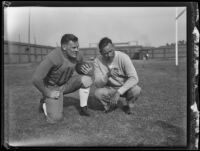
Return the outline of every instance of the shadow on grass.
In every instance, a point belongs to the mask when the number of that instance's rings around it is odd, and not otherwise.
[[[63,105],[64,107],[73,106],[76,108],[79,113],[80,113],[80,100],[77,98],[70,96],[65,97],[67,96],[64,97]],[[88,99],[88,108],[92,110],[98,110],[103,111],[103,107],[101,103],[92,95],[90,95]]]
[[[90,97],[89,95],[88,102],[88,107],[93,110],[104,111],[104,108],[100,101],[93,95],[91,95]],[[123,103],[120,101],[117,102],[119,103],[115,106],[111,106],[110,111],[111,112],[117,109],[117,108],[121,108],[119,109],[123,110]]]
[[[161,143],[162,144],[166,146],[182,146],[186,145],[184,130],[181,128],[177,126],[171,124],[165,121],[159,120],[158,120],[154,122],[154,124],[160,127],[164,130],[164,134],[167,136],[166,140]]]
[[[88,107],[93,110],[96,110],[103,111],[103,109],[104,109],[102,104],[101,104],[99,100],[98,102],[98,100],[94,95],[90,95],[88,99]]]

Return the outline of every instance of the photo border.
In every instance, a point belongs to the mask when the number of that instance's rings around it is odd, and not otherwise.
[[[70,7],[186,7],[187,9],[187,146],[185,147],[127,147],[106,147],[108,146],[102,147],[50,147],[52,148],[44,147],[14,147],[10,146],[4,142],[4,131],[0,134],[3,136],[1,136],[3,143],[0,143],[7,149],[37,149],[41,150],[46,149],[50,150],[54,149],[75,150],[83,150],[88,149],[86,150],[94,149],[98,150],[103,149],[121,150],[122,149],[127,150],[131,149],[135,150],[135,149],[139,150],[150,149],[158,150],[163,149],[161,150],[174,149],[184,149],[182,150],[194,149],[195,140],[198,135],[195,131],[195,122],[197,117],[195,115],[195,111],[192,110],[191,107],[195,102],[198,104],[200,100],[197,100],[198,95],[196,91],[196,87],[198,90],[198,74],[195,74],[197,69],[195,67],[195,62],[199,60],[199,56],[195,53],[200,49],[196,50],[195,45],[199,46],[199,42],[195,43],[195,35],[194,31],[195,27],[199,30],[199,20],[196,19],[198,15],[197,9],[198,9],[198,2],[122,2],[98,1],[94,2],[80,1],[81,2],[75,1],[76,2],[61,1],[55,2],[57,1],[3,1],[2,4],[3,8],[12,7]],[[2,115],[2,124],[4,121],[4,111]],[[1,126],[3,128],[0,130],[4,130],[3,123]],[[4,62],[3,57],[2,58],[2,65]],[[4,107],[4,103],[2,103],[2,108]],[[1,82],[4,83],[3,77]],[[1,55],[3,56],[3,50]],[[3,29],[2,31],[4,31],[4,26]],[[4,100],[4,97],[1,98]],[[3,69],[3,65],[1,66]],[[4,38],[4,32],[3,36]],[[198,108],[199,111],[199,105]],[[2,15],[4,18],[3,14]],[[5,70],[0,70],[3,71]]]

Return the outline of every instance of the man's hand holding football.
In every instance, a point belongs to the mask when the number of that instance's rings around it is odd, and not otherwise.
[[[85,74],[89,74],[90,72],[91,70],[92,72],[92,67],[87,64],[85,64],[81,66],[81,71]]]

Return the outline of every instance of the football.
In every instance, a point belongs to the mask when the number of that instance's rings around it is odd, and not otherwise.
[[[86,63],[89,67],[93,67],[92,66],[90,63],[86,62],[79,62],[75,65],[75,69],[78,74],[84,74],[81,70],[82,65],[86,65]]]

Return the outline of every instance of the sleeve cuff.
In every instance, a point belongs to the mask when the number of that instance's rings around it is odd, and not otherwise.
[[[124,94],[126,90],[122,87],[117,90],[121,96],[122,95]]]

